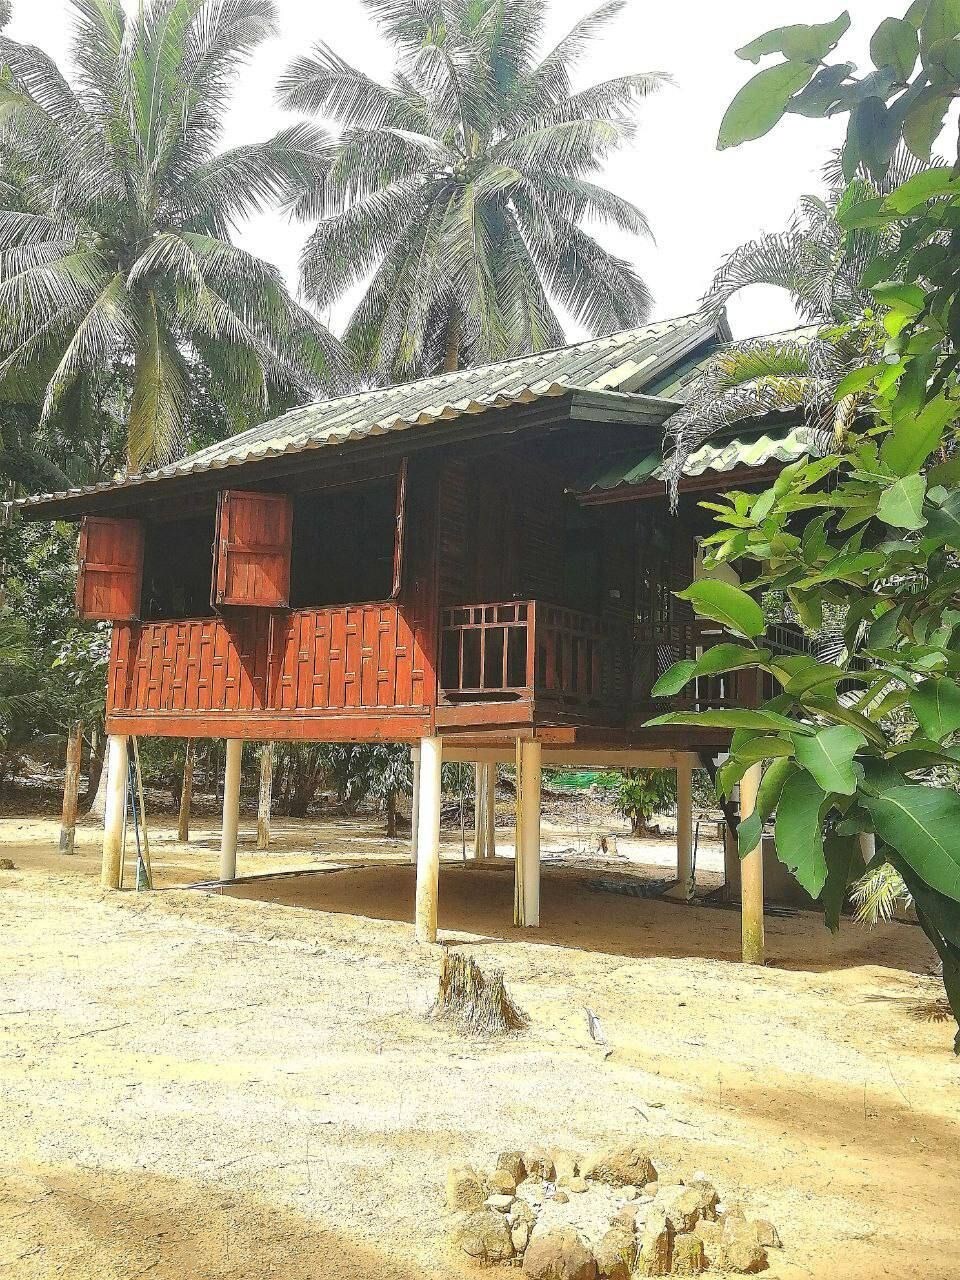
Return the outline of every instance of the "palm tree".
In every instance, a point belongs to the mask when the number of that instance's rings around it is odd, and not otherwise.
[[[862,396],[845,396],[836,404],[834,392],[848,372],[878,360],[884,335],[872,313],[876,304],[862,277],[868,262],[880,254],[896,252],[896,232],[885,229],[846,230],[837,218],[841,200],[858,201],[885,195],[928,166],[900,146],[881,184],[862,171],[856,176],[849,196],[837,156],[825,167],[826,197],[804,195],[786,231],[766,234],[735,249],[720,267],[703,302],[704,309],[720,311],[740,290],[759,283],[788,291],[805,328],[783,334],[728,343],[718,351],[693,384],[684,407],[667,422],[675,446],[666,469],[674,485],[688,456],[710,436],[727,427],[767,412],[801,410],[814,434],[823,443],[842,434],[857,413]],[[832,327],[857,322],[840,336]]]
[[[633,136],[637,102],[668,79],[658,72],[629,75],[574,92],[570,73],[592,40],[624,6],[626,0],[610,0],[582,21],[544,58],[536,60],[547,10],[547,0],[363,0],[397,50],[398,68],[389,84],[381,84],[349,64],[323,42],[291,65],[279,84],[280,100],[293,110],[324,115],[340,127],[339,137],[291,202],[295,216],[318,224],[306,243],[301,262],[304,292],[320,307],[327,307],[355,285],[367,282],[344,338],[366,372],[387,382],[556,346],[565,340],[555,302],[597,334],[641,323],[650,311],[650,292],[631,265],[604,249],[582,225],[589,219],[645,236],[649,226],[639,209],[592,180],[607,155]]]
[[[267,141],[217,153],[221,123],[239,71],[258,44],[275,29],[272,0],[147,0],[129,18],[119,0],[74,0],[73,55],[78,73],[73,87],[44,52],[0,35],[0,156],[5,180],[0,211],[0,399],[38,404],[40,429],[69,416],[71,397],[96,406],[118,380],[124,389],[128,463],[133,470],[166,461],[185,445],[197,377],[208,382],[235,428],[346,378],[345,355],[323,326],[292,301],[276,269],[231,242],[236,222],[269,204],[291,181],[300,180],[318,146],[317,131],[301,125]]]

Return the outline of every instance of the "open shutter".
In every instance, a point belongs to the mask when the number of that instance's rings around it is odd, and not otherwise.
[[[85,620],[130,621],[138,619],[140,611],[144,537],[142,524],[139,520],[88,516],[82,521],[79,546],[76,603],[80,617]]]
[[[281,608],[289,605],[292,516],[292,500],[288,495],[238,490],[221,491],[218,506],[216,552],[212,603],[217,606]]]
[[[398,599],[402,588],[405,532],[405,518],[408,461],[404,457],[401,462],[397,478],[394,559],[391,599]]]

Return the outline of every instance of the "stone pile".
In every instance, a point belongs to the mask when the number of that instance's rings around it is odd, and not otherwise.
[[[453,1231],[453,1242],[478,1266],[513,1265],[531,1280],[632,1280],[636,1277],[698,1275],[709,1270],[748,1275],[767,1269],[768,1249],[781,1247],[778,1234],[771,1222],[748,1219],[740,1206],[724,1204],[705,1174],[695,1174],[688,1182],[660,1177],[646,1149],[629,1147],[580,1160],[564,1151],[501,1152],[494,1170],[485,1173],[466,1166],[452,1168],[447,1175],[447,1204],[457,1215]]]

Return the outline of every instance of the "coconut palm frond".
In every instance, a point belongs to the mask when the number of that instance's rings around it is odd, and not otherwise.
[[[855,917],[860,923],[872,925],[892,919],[898,905],[911,903],[911,897],[901,876],[890,863],[883,863],[867,872],[853,887],[851,897],[855,907]]]
[[[516,5],[497,0],[367,0],[367,7],[397,51],[398,67],[388,84],[375,81],[323,44],[291,65],[279,86],[283,102],[300,110],[329,115],[343,127],[326,164],[290,190],[289,207],[296,217],[316,223],[301,260],[306,295],[325,306],[364,279],[368,282],[345,334],[358,362],[379,380],[400,380],[433,372],[443,364],[488,361],[555,343],[562,337],[556,309],[566,308],[595,333],[639,323],[649,315],[650,293],[631,265],[607,251],[586,227],[606,224],[635,235],[650,235],[642,212],[596,182],[603,160],[631,136],[640,101],[666,83],[659,73],[629,75],[573,91],[571,71],[596,34],[623,8],[622,0],[612,0],[584,19],[544,58],[536,60],[547,14],[546,0]]]

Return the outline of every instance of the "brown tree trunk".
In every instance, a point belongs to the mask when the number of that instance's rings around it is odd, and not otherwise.
[[[447,340],[443,366],[443,372],[453,372],[459,369],[460,346],[462,335],[462,324],[459,311],[455,311],[450,319],[447,332]]]
[[[266,743],[261,746],[260,761],[260,781],[257,826],[256,848],[261,851],[269,849],[274,761],[274,743]]]
[[[186,743],[178,819],[178,832],[177,837],[179,842],[186,843],[189,839],[189,835],[194,777],[194,743],[192,739],[188,739]]]
[[[83,740],[81,722],[77,721],[70,726],[66,748],[62,818],[59,847],[61,853],[71,855],[75,852],[75,835],[77,815],[82,746]]]
[[[387,793],[386,800],[386,836],[391,839],[396,838],[397,832],[397,796],[396,791],[391,790]]]

